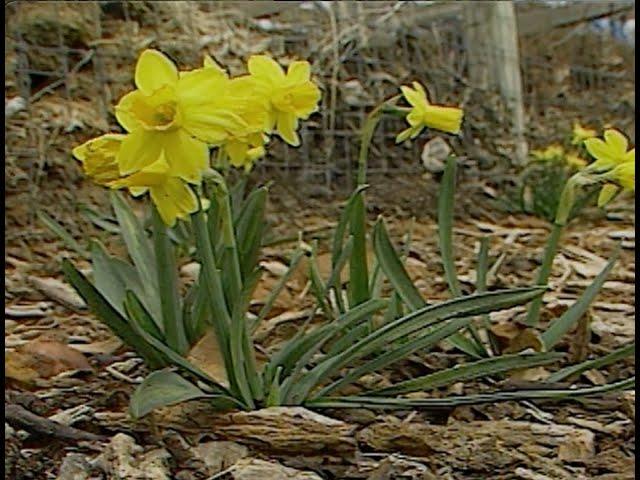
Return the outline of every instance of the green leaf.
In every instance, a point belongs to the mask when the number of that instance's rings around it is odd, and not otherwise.
[[[455,200],[455,179],[457,166],[455,156],[448,156],[438,198],[438,225],[439,243],[442,261],[446,279],[453,297],[459,297],[462,293],[456,271],[453,247],[453,211]],[[488,354],[472,322],[467,328],[474,341],[467,339],[461,335],[457,335],[450,340],[454,345],[471,355],[477,357],[486,357]]]
[[[119,223],[121,233],[127,247],[128,252],[139,274],[145,294],[144,302],[148,307],[152,318],[157,322],[160,329],[164,331],[163,324],[159,321],[162,317],[155,255],[150,241],[142,225],[120,193],[112,191],[111,196],[112,205]]]
[[[605,267],[596,277],[589,287],[587,287],[579,299],[567,310],[558,319],[554,320],[542,335],[542,339],[547,350],[551,349],[574,324],[584,315],[602,287],[607,277],[614,266],[619,256],[619,248],[613,255]]]
[[[362,191],[369,187],[366,185],[361,185],[352,193],[340,215],[339,220],[334,232],[333,241],[331,250],[332,254],[332,267],[335,267],[342,253],[344,240],[356,199]]]
[[[213,396],[207,394],[191,383],[176,373],[168,370],[159,370],[151,373],[136,389],[133,393],[130,402],[129,410],[133,418],[140,418],[146,415],[156,408],[164,407],[199,398],[207,398]]]
[[[379,218],[374,227],[373,234],[373,246],[376,257],[383,271],[403,301],[413,310],[417,310],[427,305],[410,278],[398,256],[396,251],[391,243],[382,218]]]
[[[370,298],[369,285],[369,279],[366,246],[366,213],[363,192],[360,192],[356,197],[353,204],[349,221],[350,233],[353,238],[353,245],[352,252],[349,258],[349,286],[348,290],[349,294],[350,306],[352,308],[366,301]]]
[[[569,377],[575,376],[592,369],[597,369],[614,363],[628,356],[635,356],[635,341],[631,343],[613,351],[604,356],[582,362],[578,364],[569,366],[551,374],[547,379],[546,382],[550,383],[559,382]]]
[[[305,254],[305,251],[299,246],[294,252],[290,263],[287,269],[270,293],[265,302],[251,328],[250,331],[255,331],[259,324],[267,317],[279,295],[282,291],[301,260]]]
[[[139,335],[136,331],[118,311],[114,309],[104,296],[77,270],[69,260],[65,259],[63,262],[62,269],[66,279],[76,290],[102,322],[106,324],[123,342],[132,348],[144,359],[146,364],[151,368],[160,368],[166,366],[166,362],[164,358],[148,345],[144,338]]]
[[[308,373],[305,380],[310,383],[317,384],[333,375],[342,368],[398,339],[417,332],[425,328],[455,317],[467,317],[513,307],[527,302],[543,293],[544,289],[539,287],[524,288],[483,293],[453,299],[437,305],[427,306],[391,323],[384,325],[367,336],[336,355],[323,361]]]
[[[357,396],[343,397],[326,397],[305,401],[304,406],[311,408],[356,408],[379,409],[398,409],[402,410],[421,409],[433,409],[450,408],[462,405],[470,405],[503,401],[526,400],[562,400],[599,395],[613,391],[629,389],[635,385],[635,376],[627,379],[601,386],[572,389],[560,389],[507,391],[485,394],[479,394],[439,398],[417,399]]]
[[[132,326],[137,334],[141,336],[146,342],[163,355],[172,363],[202,380],[207,384],[212,387],[214,391],[233,398],[227,389],[218,383],[206,373],[170,348],[167,345],[148,334],[141,326],[144,322],[149,322],[149,319],[144,319],[149,315],[140,301],[133,292],[128,291],[125,302],[125,308],[132,321]],[[240,401],[236,400],[237,405],[245,406]]]
[[[327,288],[320,275],[316,254],[317,242],[314,242],[309,259],[308,268],[308,274],[311,284],[311,289],[315,297],[318,304],[327,318],[331,321],[333,318],[333,314],[326,301],[325,295]]]
[[[338,380],[321,389],[315,396],[321,397],[350,384],[367,374],[378,371],[396,362],[406,358],[417,351],[423,349],[427,350],[454,333],[467,326],[470,322],[472,318],[455,318],[421,335],[419,335],[403,343],[399,346],[388,350],[362,365],[349,371]]]
[[[480,246],[478,254],[476,273],[476,292],[480,293],[486,291],[487,283],[487,277],[489,268],[488,263],[489,241],[489,237],[482,237],[480,241]],[[486,333],[489,340],[489,344],[493,353],[496,354],[501,351],[496,337],[490,329],[490,320],[488,314],[484,314],[482,318]]]
[[[335,264],[332,265],[332,270],[326,284],[323,295],[328,298],[329,291],[333,289],[335,296],[337,306],[340,313],[344,313],[345,309],[344,303],[342,297],[342,288],[341,273],[350,257],[353,247],[353,238],[350,236]]]
[[[456,166],[456,158],[453,156],[448,156],[441,184],[438,200],[438,222],[439,244],[446,279],[453,296],[461,296],[461,291],[455,268],[453,249],[453,214],[455,186]]]
[[[438,371],[431,374],[404,381],[391,386],[373,391],[371,394],[389,396],[429,390],[459,382],[481,377],[485,377],[515,369],[528,368],[548,364],[562,358],[564,354],[546,352],[548,353],[526,354],[521,353],[490,358],[468,363],[455,365],[454,367]]]
[[[89,257],[87,250],[80,245],[66,229],[42,210],[37,210],[36,214],[41,222],[52,232],[56,234],[65,244],[85,259]]]
[[[226,303],[220,277],[220,273],[216,266],[213,248],[206,226],[204,212],[198,210],[192,217],[195,232],[197,253],[201,266],[199,278],[203,283],[207,305],[217,337],[220,341],[222,346],[221,351],[225,360],[225,366],[231,369],[231,361],[228,346],[230,319],[230,313]]]
[[[264,218],[268,191],[264,186],[251,192],[246,201],[238,217],[235,228],[237,233],[237,243],[240,259],[240,267],[243,280],[256,268],[264,230]]]
[[[106,215],[99,213],[90,207],[84,204],[80,204],[79,209],[80,213],[88,220],[99,228],[109,233],[120,235],[120,229],[116,219]]]
[[[153,235],[153,243],[155,251],[156,269],[158,276],[158,291],[159,291],[163,325],[166,339],[168,346],[183,356],[189,349],[181,309],[175,253],[167,232],[167,228],[154,206],[152,215]]]

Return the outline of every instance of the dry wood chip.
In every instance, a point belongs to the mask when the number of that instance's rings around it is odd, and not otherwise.
[[[52,277],[44,278],[30,276],[29,279],[30,283],[43,294],[52,300],[56,301],[62,305],[77,311],[81,311],[86,309],[86,304],[82,298],[76,293],[71,286]]]

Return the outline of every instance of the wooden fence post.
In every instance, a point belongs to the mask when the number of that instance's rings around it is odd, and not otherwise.
[[[465,2],[465,32],[469,57],[469,73],[471,84],[480,88],[498,91],[505,102],[511,115],[511,125],[516,145],[514,163],[521,165],[526,162],[528,148],[525,136],[525,124],[518,44],[518,32],[514,6],[512,1],[492,1],[488,2]]]

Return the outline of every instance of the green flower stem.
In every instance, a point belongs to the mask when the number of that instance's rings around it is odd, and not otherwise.
[[[536,282],[536,285],[546,285],[550,274],[553,261],[557,252],[559,240],[564,229],[564,225],[560,225],[554,222],[552,229],[551,234],[547,242],[543,260]],[[542,303],[542,296],[541,296],[534,299],[530,305],[525,322],[528,326],[533,326],[537,325],[539,319],[539,315]]]
[[[536,281],[536,285],[546,285],[550,275],[553,262],[557,252],[559,241],[566,225],[575,202],[576,194],[576,190],[582,179],[581,174],[579,171],[568,180],[560,196],[555,220],[553,224],[551,233],[546,246],[542,263]],[[537,325],[542,304],[542,295],[533,300],[530,305],[525,322],[529,326],[533,326]]]
[[[179,354],[184,355],[188,349],[188,343],[182,317],[178,292],[176,272],[175,254],[168,233],[167,228],[155,207],[153,207],[152,214],[154,247],[156,255],[158,268],[158,281],[163,321],[167,342],[170,348]]]
[[[406,115],[408,109],[403,109],[395,106],[394,102],[401,97],[397,95],[382,103],[372,111],[368,115],[362,130],[361,139],[361,144],[358,161],[358,174],[357,178],[358,186],[365,184],[366,180],[366,169],[369,149],[372,141],[375,130],[384,113],[390,113],[400,115]]]

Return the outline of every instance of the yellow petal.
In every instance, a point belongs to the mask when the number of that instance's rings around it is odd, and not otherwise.
[[[203,66],[205,68],[209,68],[217,70],[221,75],[227,76],[227,74],[226,70],[215,61],[210,55],[206,54],[204,55]]]
[[[136,65],[135,72],[135,84],[143,93],[149,95],[158,89],[164,86],[174,84],[178,79],[178,71],[174,63],[167,57],[159,51],[151,49],[146,49],[140,56]]]
[[[463,114],[462,110],[458,108],[433,105],[428,105],[425,111],[423,121],[426,126],[446,132],[456,134],[460,131]]]
[[[300,83],[304,82],[309,81],[310,77],[310,64],[305,61],[295,61],[290,64],[287,71],[287,80],[296,83]]]
[[[630,162],[635,162],[635,147],[627,152],[626,153],[623,158],[623,163]]]
[[[413,107],[417,107],[421,108],[425,106],[428,102],[427,103],[426,95],[421,95],[421,92],[416,91],[406,86],[400,86],[401,90],[405,98]]]
[[[296,131],[298,122],[295,114],[287,113],[279,113],[277,119],[277,130],[280,136],[289,144],[293,146],[299,146],[300,142],[299,138]]]
[[[413,108],[406,117],[407,122],[412,126],[416,126],[422,123],[422,120],[424,116],[424,112],[417,108]]]
[[[602,208],[603,207],[610,202],[617,193],[619,189],[616,185],[612,184],[605,184],[602,188],[599,194],[597,202],[598,207]]]
[[[591,138],[584,141],[584,145],[588,153],[598,161],[592,165],[596,168],[606,169],[611,167],[616,164],[615,154],[609,145],[599,138]]]
[[[157,161],[160,156],[162,148],[161,140],[164,133],[142,130],[136,130],[125,137],[116,158],[122,175],[129,175],[150,165]]]
[[[626,152],[628,145],[628,140],[622,133],[617,130],[613,129],[609,129],[604,132],[604,137],[607,144],[611,148],[613,153],[617,156],[623,157]]]
[[[318,107],[318,103],[321,97],[321,94],[319,88],[311,82],[306,82],[300,85],[299,85],[292,89],[293,101],[293,110],[297,117],[303,119],[303,120],[308,118],[310,114],[316,111]]]
[[[169,165],[171,176],[179,177],[188,182],[196,184],[201,183],[202,173],[209,165],[209,150],[207,144],[195,138],[194,138],[184,131],[178,130],[167,134],[163,137],[162,142],[167,161]]]
[[[138,197],[146,193],[149,189],[148,187],[129,187],[128,190],[131,195],[135,197]]]
[[[184,218],[197,210],[198,206],[197,198],[189,186],[177,178],[170,178],[164,183],[150,188],[150,195],[164,223],[170,226],[174,226],[177,218]]]
[[[608,177],[616,180],[618,184],[622,186],[626,190],[635,191],[635,162],[628,162],[620,164],[616,167],[607,175]]]
[[[162,184],[169,178],[169,165],[165,158],[164,154],[161,153],[159,157],[154,163],[131,175],[116,181],[111,184],[111,188],[134,187],[144,188]]]
[[[252,55],[248,61],[248,69],[251,74],[260,79],[269,81],[270,82],[281,81],[286,77],[281,66],[271,58],[265,55]]]
[[[396,138],[396,143],[401,143],[407,140],[408,139],[415,133],[416,129],[413,127],[411,127],[399,133]],[[420,129],[418,129],[419,133]]]
[[[225,144],[225,150],[229,157],[231,165],[238,167],[244,166],[247,156],[248,148],[249,150],[248,144],[238,141],[230,141]]]
[[[131,132],[144,126],[142,124],[135,114],[136,105],[145,100],[141,97],[145,96],[141,91],[135,90],[123,96],[115,107],[115,115],[118,122],[127,132]]]

